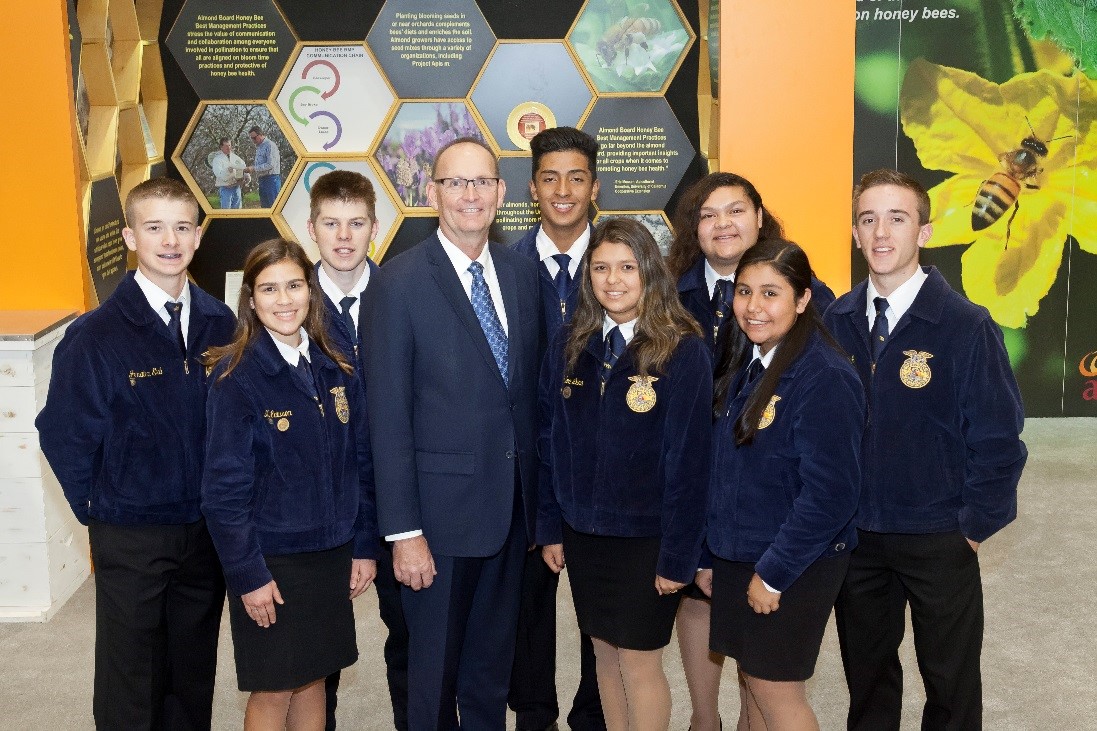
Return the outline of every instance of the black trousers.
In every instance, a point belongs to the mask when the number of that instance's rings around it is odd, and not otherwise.
[[[516,713],[516,730],[532,731],[549,727],[559,716],[556,682],[556,597],[560,576],[547,567],[539,547],[527,553],[524,566],[516,648],[507,705]],[[606,728],[597,687],[596,664],[592,641],[588,635],[580,633],[580,680],[567,721],[572,731],[602,731]]]
[[[223,573],[204,521],[182,525],[121,526],[91,520],[88,527],[95,572],[96,612],[95,668],[93,712],[98,729],[210,729],[218,636],[225,595]]]
[[[379,614],[388,631],[384,647],[387,681],[393,713],[393,726],[396,731],[408,731],[407,713],[408,693],[407,675],[408,659],[408,632],[403,613],[400,595],[400,584],[396,581],[393,571],[391,545],[383,542],[382,549],[377,562],[377,574],[374,584],[378,596]],[[336,726],[337,693],[341,674],[337,672],[326,678],[326,731],[334,731]]]
[[[853,553],[845,582],[836,604],[836,621],[844,668],[850,695],[848,728],[881,731],[900,728],[903,676],[898,653],[905,631],[905,608],[910,605],[917,660],[926,691],[921,729],[981,729],[982,709],[980,660],[983,631],[983,600],[978,557],[959,531],[920,535],[859,532],[859,544]]]

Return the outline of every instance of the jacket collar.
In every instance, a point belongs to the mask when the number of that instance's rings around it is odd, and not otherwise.
[[[259,333],[252,348],[256,361],[266,374],[272,376],[284,369],[288,370],[290,366],[281,354],[269,333],[265,331]],[[321,351],[314,338],[309,337],[309,355],[313,368],[339,368],[336,364]]]
[[[679,279],[677,285],[677,291],[682,292],[696,290],[700,290],[709,295],[704,269],[705,261],[704,256],[699,256],[697,260]]]
[[[941,320],[947,296],[953,290],[935,266],[922,266],[928,277],[902,320],[914,316],[937,325]],[[848,295],[840,299],[832,306],[836,315],[865,314],[868,280],[866,279],[857,284]]]

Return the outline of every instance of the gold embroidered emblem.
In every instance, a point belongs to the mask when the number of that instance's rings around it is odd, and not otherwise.
[[[283,432],[287,431],[290,427],[290,422],[288,418],[283,417],[278,419],[276,426],[279,431]]]
[[[759,421],[758,428],[759,430],[764,429],[771,425],[775,419],[776,415],[775,405],[781,400],[781,396],[773,395],[765,408]]]
[[[628,379],[633,382],[626,395],[626,403],[631,410],[637,413],[646,413],[656,406],[657,395],[652,385],[659,378],[647,376],[632,376]]]
[[[350,414],[348,401],[345,392],[345,387],[335,387],[329,390],[334,395],[336,412],[337,417],[341,423],[345,424],[349,423]]]
[[[907,350],[902,353],[908,357],[900,367],[899,375],[901,382],[909,388],[916,389],[926,386],[931,381],[932,373],[927,361],[934,356],[925,351]]]
[[[561,390],[561,394],[563,398],[568,399],[572,394],[572,390],[570,385],[564,385]]]

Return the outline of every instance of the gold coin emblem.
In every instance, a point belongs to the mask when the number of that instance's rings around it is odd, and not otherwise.
[[[572,394],[572,388],[568,385],[564,385],[561,390],[561,394],[563,398],[568,399]]]
[[[659,378],[640,376],[632,376],[628,379],[633,382],[626,395],[626,403],[631,410],[637,413],[646,413],[655,407],[657,399],[657,395],[652,385]]]
[[[345,387],[334,387],[329,390],[334,396],[337,417],[341,423],[345,424],[349,423],[350,414],[349,413],[349,404],[345,392]]]
[[[290,423],[288,418],[283,417],[278,420],[276,425],[278,430],[282,432],[288,431],[290,427]]]
[[[759,430],[764,429],[771,425],[775,419],[776,415],[775,405],[781,400],[781,396],[773,395],[765,408],[759,421],[758,428]]]
[[[902,383],[909,388],[916,389],[922,388],[931,382],[932,372],[927,361],[934,356],[925,351],[907,350],[902,353],[909,357],[903,363],[899,372],[899,376]]]

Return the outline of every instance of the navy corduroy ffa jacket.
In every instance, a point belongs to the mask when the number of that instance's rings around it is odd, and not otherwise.
[[[836,301],[827,311],[824,322],[851,357],[867,393],[869,419],[863,446],[863,479],[857,526],[872,532],[920,534],[961,530],[964,536],[980,543],[1016,518],[1016,490],[1028,451],[1019,436],[1023,426],[1023,408],[1020,394],[1010,366],[1000,329],[987,310],[956,293],[934,267],[924,267],[928,275],[912,305],[890,333],[874,372],[871,365],[866,280]]]
[[[356,375],[361,379],[364,372],[364,349],[360,346],[356,349],[355,342],[361,344],[365,331],[362,313],[366,310],[364,303],[359,301],[359,315],[357,333],[352,333],[343,318],[339,303],[333,301],[325,294],[323,298],[327,309],[328,321],[327,333],[331,341],[355,368]],[[380,268],[371,259],[367,259],[371,281]],[[318,261],[314,267],[318,273],[321,265]],[[365,293],[361,295],[364,299]]]
[[[701,255],[697,260],[678,280],[677,289],[680,301],[700,325],[706,342],[710,348],[714,350],[714,324],[715,314],[712,302],[713,291],[708,287],[704,268],[706,259]],[[812,302],[820,316],[835,299],[835,296],[827,285],[813,276],[811,285],[812,295]],[[721,336],[734,319],[734,315],[729,315],[720,325]]]
[[[654,374],[655,405],[647,412],[638,412],[627,406],[627,393],[634,387],[636,372],[629,349],[618,359],[601,396],[599,374],[605,349],[600,330],[592,335],[574,370],[564,378],[564,349],[569,330],[568,326],[557,332],[544,363],[540,385],[541,425],[538,449],[542,462],[537,544],[561,543],[563,519],[577,532],[619,537],[662,537],[657,574],[677,582],[692,582],[700,554],[708,487],[711,438],[712,367],[708,350],[698,337],[684,337],[662,373]]]
[[[202,507],[231,591],[240,596],[272,581],[263,557],[326,550],[354,540],[353,557],[375,559],[379,550],[372,462],[363,390],[358,379],[345,373],[310,341],[311,367],[320,401],[315,400],[279,352],[270,334],[262,331],[229,376],[217,381],[225,366],[224,360],[212,372],[207,411],[207,456],[202,485]]]
[[[852,520],[857,508],[860,480],[859,454],[865,419],[864,395],[856,373],[846,359],[815,334],[778,381],[771,410],[766,410],[751,444],[735,445],[734,427],[747,399],[761,379],[741,390],[726,406],[714,425],[713,466],[709,505],[707,540],[710,552],[726,560],[752,562],[761,579],[780,592],[786,590],[816,560],[840,555],[856,546],[856,532]],[[736,379],[741,382],[748,366],[744,365]]]
[[[545,331],[546,342],[550,341],[555,332],[570,321],[578,303],[578,294],[583,273],[582,266],[577,271],[576,276],[572,278],[568,295],[562,306],[558,297],[553,279],[549,276],[547,268],[542,264],[536,245],[536,236],[540,229],[540,223],[529,229],[523,237],[513,245],[513,250],[532,259],[537,265],[539,276],[539,287],[543,312],[545,317]]]
[[[207,349],[231,341],[236,318],[225,305],[192,284],[186,360],[167,325],[150,306],[131,271],[105,303],[72,322],[55,352],[47,403],[36,420],[40,444],[77,519],[85,525],[89,518],[118,525],[184,524],[200,520],[199,493],[202,469],[207,377],[200,358]]]

